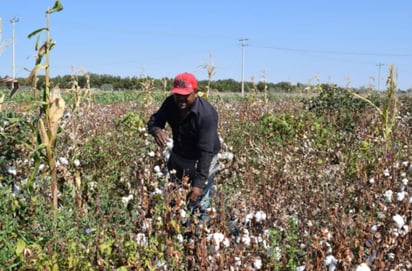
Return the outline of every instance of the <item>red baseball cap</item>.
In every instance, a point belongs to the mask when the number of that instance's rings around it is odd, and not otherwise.
[[[198,83],[196,78],[193,74],[185,72],[185,73],[178,74],[174,79],[173,88],[170,92],[174,94],[187,95],[191,93],[198,88]]]

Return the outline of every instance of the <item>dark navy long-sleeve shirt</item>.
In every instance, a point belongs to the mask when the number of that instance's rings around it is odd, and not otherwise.
[[[218,115],[216,109],[207,101],[201,97],[197,97],[192,106],[189,114],[183,119],[181,118],[180,111],[174,100],[173,95],[169,95],[162,104],[158,111],[151,116],[148,122],[148,127],[150,134],[155,135],[156,130],[165,128],[166,122],[171,126],[173,137],[173,147],[172,151],[184,158],[197,161],[197,168],[195,176],[192,181],[192,185],[197,187],[204,188],[207,180],[212,159],[220,150],[221,146],[217,130],[218,126]]]

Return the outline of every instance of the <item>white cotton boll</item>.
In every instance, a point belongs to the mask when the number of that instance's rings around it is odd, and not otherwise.
[[[305,271],[306,270],[306,266],[304,265],[300,266],[299,265],[296,269],[296,271]]]
[[[230,240],[228,238],[224,238],[224,241],[223,239],[222,243],[226,248],[230,246]]]
[[[67,158],[63,157],[61,157],[60,156],[59,161],[62,165],[68,165],[69,162]]]
[[[259,257],[257,257],[254,259],[253,266],[256,270],[260,270],[262,267],[262,259]]]
[[[375,182],[375,179],[373,177],[369,179],[369,183],[372,184],[376,183]]]
[[[220,247],[220,243],[224,240],[224,235],[221,233],[213,233],[208,235],[207,240],[212,242],[214,246],[215,252],[219,251]]]
[[[166,145],[169,150],[172,150],[173,148],[173,139],[169,138],[168,137]]]
[[[235,265],[237,266],[241,266],[241,258],[239,257],[235,257]]]
[[[138,245],[142,247],[146,247],[148,244],[148,239],[144,233],[139,233],[136,235],[136,239],[135,239]]]
[[[182,234],[178,234],[176,237],[176,238],[179,243],[183,243],[184,239],[183,235]]]
[[[401,233],[402,233],[402,236],[404,236],[409,233],[409,225],[405,224],[406,225],[403,225]]]
[[[356,271],[369,271],[371,270],[367,264],[365,263],[361,263],[363,264],[358,265],[355,270]]]
[[[182,224],[186,223],[187,220],[186,215],[187,217],[187,213],[184,209],[180,209],[179,211],[180,213],[181,223],[184,223]]]
[[[146,218],[143,222],[142,225],[142,229],[145,231],[147,231],[151,229],[152,225],[151,220],[150,218]]]
[[[144,127],[138,127],[138,131],[141,132],[147,131],[146,130],[146,128]]]
[[[375,225],[377,224],[373,225],[371,228],[371,231],[372,233],[376,233],[379,227],[379,225]]]
[[[328,255],[325,259],[324,261],[324,265],[327,266],[329,271],[334,271],[336,268],[337,263],[337,259],[332,255]]]
[[[126,205],[132,200],[134,196],[131,194],[130,195],[122,197],[122,202]]]
[[[146,154],[150,157],[154,157],[155,156],[155,152],[154,151],[150,151]]]
[[[76,167],[80,166],[80,160],[79,159],[75,159],[74,162],[73,162]]]
[[[8,166],[7,168],[7,172],[12,175],[15,176],[17,175],[17,172],[15,167],[13,166]]]
[[[255,218],[256,222],[260,223],[261,221],[265,221],[266,219],[266,213],[262,211],[257,211],[255,215]]]
[[[263,246],[267,251],[267,255],[268,257],[273,258],[278,261],[281,259],[281,249],[277,246],[273,247],[271,244],[267,244],[267,240],[264,240],[263,242]]]
[[[389,175],[390,177],[390,171],[387,169],[385,169],[384,172],[384,176],[388,177]]]
[[[412,195],[409,199],[409,204],[412,204]]]
[[[150,193],[150,196],[159,195],[159,194],[163,194],[163,191],[161,189],[157,188],[155,188],[153,192]]]
[[[405,223],[403,217],[401,215],[397,214],[393,216],[392,219],[393,220],[395,224],[398,229],[402,228]]]
[[[254,216],[254,215],[253,211],[252,213],[247,214],[244,219],[243,221],[245,224],[249,224],[252,220]]]
[[[39,171],[43,171],[41,170],[45,169],[45,165],[44,164],[40,164],[39,167]]]
[[[12,194],[13,192],[13,196],[16,196],[21,193],[19,192],[21,191],[19,186],[17,185],[13,185],[13,190]]]
[[[159,179],[160,178],[164,176],[162,172],[157,172],[156,175]]]
[[[242,235],[240,241],[247,247],[249,247],[251,243],[251,239],[249,235]]]
[[[232,161],[234,157],[234,154],[230,152],[226,152],[225,154],[225,158],[230,161]]]
[[[388,252],[387,257],[390,262],[393,262],[394,261],[396,256],[395,253],[389,253]]]
[[[396,199],[398,202],[402,202],[405,198],[407,196],[407,192],[403,191],[402,192],[398,192],[397,195]]]
[[[393,192],[392,190],[387,190],[384,194],[385,200],[389,202],[393,201],[392,200]]]
[[[167,149],[162,152],[163,158],[164,156],[166,160],[167,158],[167,161],[170,157],[170,153]]]
[[[403,178],[401,181],[404,186],[407,186],[409,182],[407,178]]]

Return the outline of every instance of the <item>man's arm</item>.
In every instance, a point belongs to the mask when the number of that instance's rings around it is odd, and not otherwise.
[[[166,132],[163,129],[165,128],[166,122],[167,111],[166,100],[161,106],[158,111],[151,115],[151,116],[147,124],[149,133],[153,136],[154,136],[156,142],[160,147],[164,147],[166,145],[168,136]]]

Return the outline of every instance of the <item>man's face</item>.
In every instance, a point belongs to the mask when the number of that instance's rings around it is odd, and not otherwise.
[[[194,91],[187,95],[175,94],[174,95],[174,100],[180,110],[185,110],[190,108],[193,104],[197,96],[197,95],[196,91]]]

